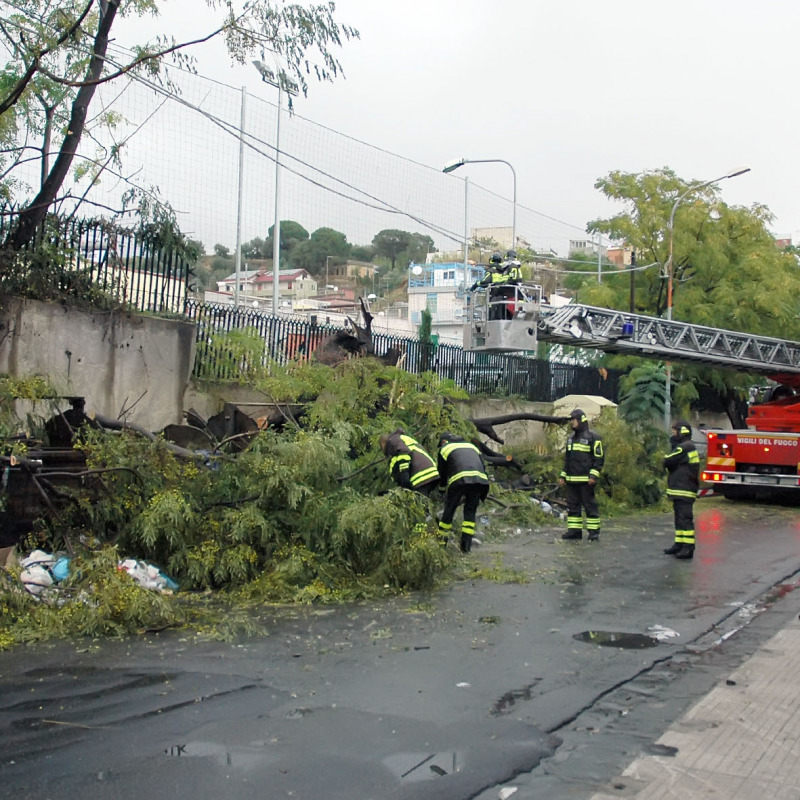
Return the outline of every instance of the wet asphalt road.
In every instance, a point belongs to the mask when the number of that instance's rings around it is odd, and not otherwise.
[[[792,594],[800,568],[800,517],[794,508],[748,505],[707,497],[696,504],[698,550],[694,562],[679,562],[660,553],[671,541],[671,515],[641,516],[605,523],[600,543],[560,542],[561,526],[518,533],[508,541],[484,545],[471,559],[526,571],[529,583],[462,582],[442,592],[343,607],[268,611],[270,636],[227,644],[201,642],[173,633],[115,642],[60,643],[0,653],[0,798],[278,798],[373,800],[385,798],[494,799],[505,784],[518,789],[514,797],[587,798],[600,789],[626,796],[612,778],[641,752],[649,752],[660,733],[723,674],[752,652],[799,605],[800,593]],[[651,647],[654,625],[674,633]],[[605,645],[596,643],[619,633],[631,635]]]

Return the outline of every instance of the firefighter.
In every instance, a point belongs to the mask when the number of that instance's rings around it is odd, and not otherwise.
[[[416,491],[428,497],[438,485],[439,473],[433,459],[415,439],[405,434],[404,430],[399,428],[390,434],[383,434],[379,441],[382,452],[389,458],[389,471],[390,475],[397,485],[403,488]]]
[[[489,482],[482,457],[477,447],[464,439],[451,433],[442,433],[439,438],[439,447],[437,463],[441,486],[446,491],[443,510],[438,525],[439,533],[443,545],[447,545],[452,529],[452,523],[457,508],[463,501],[464,505],[460,542],[460,550],[465,553],[470,552],[475,531],[477,509],[489,493]]]
[[[499,276],[503,260],[500,252],[496,251],[490,256],[490,262],[483,276],[480,281],[475,281],[468,291],[474,291],[479,288],[485,288],[489,287],[495,282],[499,282],[501,278]]]
[[[508,267],[503,263],[503,259],[499,251],[495,251],[490,258],[490,264],[485,274],[481,280],[476,282],[470,287],[470,291],[480,288],[487,288],[489,293],[489,307],[488,320],[506,319],[505,303],[500,301],[504,299],[507,293]]]
[[[583,519],[582,512],[585,511],[588,540],[595,541],[599,540],[600,525],[599,512],[595,494],[595,487],[604,463],[604,452],[601,436],[588,428],[588,420],[582,409],[575,409],[570,415],[571,433],[567,440],[564,464],[559,480],[560,485],[566,488],[567,502],[567,532],[561,536],[565,540],[582,540],[583,528]]]
[[[505,259],[500,267],[499,272],[501,277],[493,285],[492,292],[495,299],[501,299],[505,302],[498,306],[497,318],[504,319],[513,319],[514,314],[517,291],[514,287],[519,286],[522,282],[521,262],[517,259],[517,254],[515,250],[508,250]]]
[[[667,482],[667,495],[673,503],[675,535],[675,540],[672,546],[664,550],[665,554],[674,556],[679,559],[693,559],[695,547],[695,535],[693,513],[693,507],[699,487],[700,457],[691,439],[691,426],[685,421],[681,420],[672,425],[670,441],[672,451],[664,457],[663,464],[668,473]]]
[[[507,251],[504,265],[506,268],[506,283],[517,285],[522,282],[522,276],[521,263],[518,259],[516,250],[511,250]]]

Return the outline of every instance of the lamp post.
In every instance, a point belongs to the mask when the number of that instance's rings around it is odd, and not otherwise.
[[[262,61],[254,60],[253,64],[261,75],[264,82],[278,89],[276,135],[275,160],[275,192],[273,238],[273,283],[272,290],[273,314],[277,314],[279,301],[280,249],[280,127],[282,103],[282,93],[286,92],[289,96],[296,96],[298,92],[297,84],[288,77],[285,72],[281,70],[277,74]]]
[[[446,164],[443,169],[443,173],[449,173],[454,171],[464,165],[470,163],[502,163],[507,165],[511,169],[513,180],[513,198],[512,202],[513,206],[512,215],[512,241],[511,248],[516,250],[516,223],[517,201],[517,188],[516,173],[513,166],[507,161],[503,159],[470,159],[462,157]]]
[[[750,171],[750,167],[740,167],[721,176],[689,187],[677,197],[672,207],[668,224],[669,250],[666,268],[667,278],[667,301],[666,316],[667,320],[672,320],[674,268],[673,260],[674,248],[674,220],[676,211],[681,202],[689,195],[723,180],[739,176]],[[669,431],[671,423],[671,364],[668,360],[666,364],[666,391],[664,415],[665,428]]]

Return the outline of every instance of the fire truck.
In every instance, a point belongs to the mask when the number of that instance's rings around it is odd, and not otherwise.
[[[766,376],[778,383],[764,402],[750,406],[746,430],[707,430],[707,458],[701,479],[717,488],[727,499],[747,499],[782,494],[800,489],[800,343],[620,311],[570,303],[558,307],[547,302],[539,285],[520,285],[505,297],[493,298],[490,292],[473,293],[464,329],[464,347],[468,350],[495,352],[534,351],[538,340],[674,362],[698,363]]]

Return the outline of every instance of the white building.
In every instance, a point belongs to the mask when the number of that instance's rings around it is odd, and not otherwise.
[[[438,336],[440,342],[444,343],[461,344],[463,340],[463,329],[467,290],[476,281],[480,280],[484,273],[483,267],[472,265],[465,266],[463,262],[415,264],[409,265],[408,294],[408,317],[414,329],[418,330],[422,317],[422,311],[427,308],[431,312],[432,322],[432,334]]]

